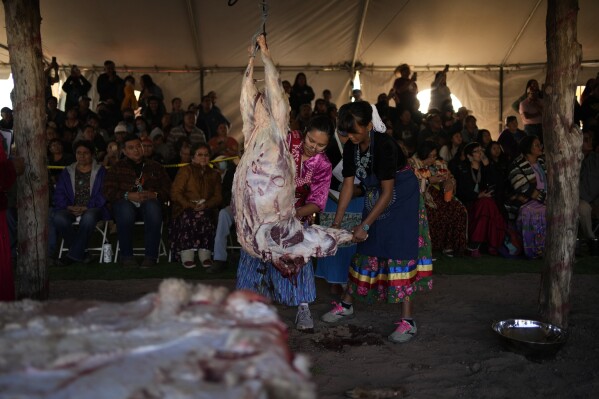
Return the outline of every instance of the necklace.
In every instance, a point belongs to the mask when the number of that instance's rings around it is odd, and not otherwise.
[[[372,139],[371,139],[365,155],[360,155],[360,145],[356,143],[355,154],[356,176],[361,179],[365,179],[367,176],[367,169],[370,165],[370,161],[372,156],[371,154],[372,150]]]

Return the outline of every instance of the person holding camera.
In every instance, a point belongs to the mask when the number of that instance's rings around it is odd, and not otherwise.
[[[78,107],[80,97],[87,97],[88,93],[91,88],[91,84],[81,73],[80,69],[76,65],[72,65],[70,75],[62,86],[62,90],[66,93],[65,109],[69,109],[74,107]]]
[[[429,106],[428,110],[436,109],[442,112],[449,109],[453,110],[453,107],[451,97],[451,92],[447,84],[447,73],[449,69],[449,65],[446,65],[444,69],[436,73],[434,81],[431,84],[431,94]]]

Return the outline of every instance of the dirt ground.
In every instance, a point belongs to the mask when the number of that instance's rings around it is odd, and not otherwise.
[[[407,344],[393,344],[386,339],[398,318],[399,306],[385,305],[368,306],[356,304],[356,318],[337,326],[326,325],[317,319],[320,315],[330,309],[330,302],[335,299],[324,282],[318,281],[318,299],[311,307],[315,322],[315,333],[309,334],[290,329],[289,344],[293,351],[308,354],[312,360],[313,378],[317,385],[319,398],[339,398],[352,389],[355,397],[368,398],[403,397],[422,398],[596,398],[599,392],[599,289],[599,275],[578,275],[573,278],[568,342],[553,359],[532,359],[509,351],[491,329],[492,321],[513,318],[536,318],[539,276],[534,274],[514,274],[506,276],[435,276],[434,290],[417,298],[413,309],[418,328],[417,337]],[[55,281],[50,284],[51,299],[73,298],[112,301],[130,301],[155,290],[161,280],[129,280],[125,281]],[[277,306],[281,317],[291,328],[295,315],[295,309]],[[233,280],[214,280],[209,283],[233,288]]]

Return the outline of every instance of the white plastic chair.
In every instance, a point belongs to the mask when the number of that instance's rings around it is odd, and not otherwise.
[[[108,225],[108,221],[100,221],[95,225],[95,230],[102,235],[102,239],[101,243],[99,247],[88,247],[87,251],[98,251],[100,255],[99,263],[104,263],[104,244],[109,243],[107,239]],[[62,259],[63,252],[68,252],[69,248],[66,248],[64,238],[62,238],[60,248],[59,247],[58,259]],[[79,226],[79,221],[76,221],[71,225],[75,226]],[[103,228],[98,227],[103,223]]]
[[[161,223],[160,232],[160,239],[158,253],[157,264],[161,256],[166,256],[168,255],[164,241],[162,236],[163,228],[163,223]],[[133,247],[133,256],[140,255],[144,255],[145,251],[145,247]],[[120,243],[117,238],[117,243],[114,256],[114,260],[115,264],[118,260],[118,256],[120,251]],[[144,221],[136,221],[133,226],[144,226]]]

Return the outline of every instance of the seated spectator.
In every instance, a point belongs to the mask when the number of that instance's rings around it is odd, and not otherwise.
[[[96,113],[90,109],[91,98],[86,95],[79,97],[79,104],[77,110],[78,117],[80,126],[85,126],[88,120],[92,115],[96,117]]]
[[[166,113],[162,116],[161,121],[161,125],[159,128],[162,134],[165,138],[169,136],[172,129],[171,120],[171,115],[170,113]]]
[[[82,126],[78,118],[78,113],[77,108],[70,108],[66,113],[66,118],[64,122],[62,133],[62,138],[65,145],[64,151],[72,154],[72,145],[80,130]]]
[[[158,97],[152,96],[147,99],[148,106],[143,110],[142,114],[148,126],[148,131],[151,131],[153,128],[162,126],[162,118],[165,113],[160,107],[160,102]]]
[[[327,89],[324,89],[322,93],[322,97],[325,101],[325,103],[327,107],[327,109],[332,106],[337,107],[336,104],[331,101],[332,99],[332,94],[331,90]]]
[[[206,141],[216,135],[218,125],[223,122],[230,126],[230,122],[222,115],[218,109],[213,107],[212,99],[207,95],[202,97],[201,103],[197,113],[196,126],[204,132]]]
[[[176,158],[179,151],[175,144],[182,139],[186,139],[189,143],[193,144],[206,143],[206,137],[204,132],[195,125],[195,113],[192,111],[186,111],[184,117],[184,121],[183,125],[172,129],[167,139],[167,144],[170,148],[170,154],[169,161],[176,161]]]
[[[417,148],[426,141],[430,141],[434,143],[438,148],[444,139],[444,132],[442,128],[442,123],[440,113],[437,111],[433,110],[427,115],[426,119],[425,128],[419,132],[417,140]]]
[[[135,119],[135,129],[134,133],[141,139],[148,137],[150,132],[148,129],[148,124],[144,117],[142,116],[137,116]]]
[[[169,232],[171,253],[175,255],[175,260],[180,260],[185,268],[192,268],[196,266],[194,259],[194,250],[197,250],[201,265],[208,268],[212,266],[211,253],[214,246],[214,240],[216,228],[215,221],[219,207],[222,201],[221,182],[221,175],[209,166],[210,154],[210,147],[205,143],[198,143],[191,148],[193,156],[189,165],[180,168],[171,187],[171,197],[173,205],[172,216]]]
[[[0,128],[10,130],[12,130],[14,122],[12,109],[11,109],[7,107],[3,107],[0,111],[1,118],[0,121]]]
[[[462,134],[463,142],[466,144],[477,140],[479,132],[476,122],[478,120],[472,115],[467,115],[464,120],[464,127],[462,130]]]
[[[124,147],[124,139],[129,133],[127,129],[127,125],[123,122],[119,122],[115,128],[114,131],[114,140],[118,145],[120,150],[122,151]]]
[[[599,141],[597,135],[586,128],[583,132],[583,150],[584,158],[580,173],[580,200],[579,204],[580,230],[580,234],[582,238],[587,240],[592,254],[599,255],[599,247],[597,247],[597,237],[594,233],[592,223],[593,215],[599,219]]]
[[[135,114],[133,110],[134,109],[128,108],[122,111],[122,120],[118,120],[120,121],[116,124],[124,124],[126,128],[126,132],[129,133],[135,133],[136,127]]]
[[[490,134],[489,130],[485,129],[479,129],[478,134],[476,141],[482,148],[484,153],[491,142],[492,140],[491,134]]]
[[[510,162],[520,155],[519,148],[519,144],[520,140],[526,136],[526,133],[518,128],[518,121],[516,116],[511,115],[506,118],[506,127],[499,136],[498,141]]]
[[[462,142],[458,148],[455,155],[454,156],[448,163],[449,171],[450,169],[451,174],[455,176],[458,172],[459,165],[464,161],[467,160],[465,156],[464,151],[466,145],[467,144]]]
[[[121,111],[128,109],[135,110],[139,107],[137,99],[135,95],[135,80],[133,76],[129,75],[124,79],[124,97],[120,107]]]
[[[446,163],[437,157],[437,150],[435,144],[431,142],[424,142],[409,160],[419,181],[421,192],[424,196],[433,250],[439,250],[449,256],[463,253],[467,243],[467,209],[454,197],[455,185],[455,180]]]
[[[497,255],[502,248],[506,229],[505,221],[494,200],[495,190],[493,172],[480,144],[476,142],[468,143],[464,150],[467,160],[460,165],[459,172],[456,176],[457,186],[456,195],[468,210],[468,234],[469,238],[468,249],[472,257],[480,257],[481,245],[485,245],[490,255]]]
[[[596,125],[599,120],[599,80],[595,78],[595,81],[589,85],[589,89],[585,98],[581,105],[580,114],[580,118],[582,121],[584,126],[588,127],[592,124]]]
[[[97,134],[95,128],[91,125],[87,124],[84,128],[82,132],[74,141],[85,140],[91,142],[94,148],[92,152],[96,161],[102,162],[106,154],[106,148],[107,146],[105,141],[102,137]]]
[[[171,117],[170,123],[172,127],[177,127],[183,124],[184,114],[185,113],[182,107],[182,101],[180,97],[176,97],[171,100],[171,104],[172,108],[170,113]]]
[[[408,156],[412,156],[416,149],[419,132],[419,128],[413,121],[411,113],[408,109],[400,110],[399,118],[393,124],[393,138],[397,141],[401,142],[402,147],[406,149]]]
[[[310,104],[302,104],[300,107],[299,113],[297,117],[296,121],[298,124],[298,130],[302,131],[303,132],[306,128],[311,118],[312,113],[312,109]]]
[[[449,132],[451,134],[454,132],[461,132],[464,128],[464,124],[465,118],[472,112],[465,107],[460,107],[455,114],[455,119],[453,124]]]
[[[105,168],[109,168],[117,164],[121,157],[121,149],[116,141],[110,141],[107,145],[107,152],[105,158],[104,156],[103,164]]]
[[[507,188],[506,185],[508,173],[509,173],[510,163],[501,146],[498,142],[492,140],[485,153],[489,161],[489,166],[492,172],[491,176],[489,178],[489,185],[495,187],[494,194],[494,198],[502,215],[507,219],[507,216],[504,205],[505,201]]]
[[[546,208],[545,203],[547,184],[547,178],[543,158],[543,151],[541,141],[535,136],[527,136],[520,141],[520,154],[513,162],[508,176],[510,195],[505,204],[508,213],[509,221],[514,223],[521,236],[525,255],[530,258],[536,258],[542,256],[544,251],[546,228]]]
[[[154,152],[154,147],[153,142],[149,137],[142,139],[142,146],[144,154],[145,159],[150,159],[163,164],[163,160],[160,154]]]
[[[320,98],[315,101],[315,104],[312,116],[324,115],[327,115],[327,111],[328,107],[326,102],[324,99]]]
[[[89,141],[83,140],[75,143],[74,147],[76,162],[65,168],[59,176],[54,194],[54,210],[52,220],[53,224],[57,231],[62,236],[69,251],[65,258],[61,262],[66,265],[76,262],[82,262],[87,263],[91,262],[91,258],[85,254],[89,240],[99,221],[109,219],[110,215],[106,207],[106,200],[102,194],[102,190],[106,169],[94,160],[94,145]],[[79,229],[73,226],[74,221],[79,221]]]
[[[178,171],[180,167],[190,163],[192,158],[191,153],[191,147],[192,145],[187,138],[182,137],[175,144],[175,148],[178,155],[174,158],[173,163],[179,166],[174,167],[170,167],[167,171],[171,180],[174,180]]]
[[[449,163],[455,156],[463,141],[462,137],[461,132],[457,131],[452,134],[450,142],[442,147],[439,152],[440,157],[446,162]]]
[[[75,160],[72,154],[64,152],[64,145],[63,141],[57,138],[49,140],[48,147],[48,166],[58,167],[60,168],[49,168],[48,173],[49,199],[51,204],[52,204],[54,192],[58,178],[62,171],[62,168],[72,164]]]
[[[227,157],[239,155],[239,145],[237,141],[232,137],[228,136],[228,132],[229,128],[227,124],[223,122],[224,123],[220,123],[217,129],[217,136],[210,139],[208,143],[211,149],[211,153],[216,157],[222,155]]]
[[[154,82],[151,76],[147,74],[141,75],[140,81],[141,91],[139,97],[138,103],[142,110],[143,115],[149,106],[150,100],[152,98],[156,99],[158,103],[158,108],[163,114],[165,111],[164,100],[164,96],[161,88],[156,84]],[[160,120],[158,117],[158,121]]]
[[[66,118],[66,114],[58,108],[58,101],[56,97],[50,96],[46,102],[47,107],[46,110],[47,119],[47,123],[54,122],[56,130],[59,135],[61,134],[65,123]],[[11,127],[7,129],[12,129],[12,119],[11,120]],[[12,118],[12,111],[10,114]]]
[[[214,259],[213,264],[206,272],[213,273],[223,270],[227,265],[227,240],[234,222],[233,213],[230,205],[232,194],[232,190],[233,180],[237,165],[239,162],[239,158],[235,158],[229,161],[223,161],[218,163],[218,170],[221,175],[222,184],[221,188],[222,198],[221,208],[219,212],[214,244]]]
[[[100,121],[98,115],[91,115],[88,119],[87,124],[93,127],[95,131],[97,136],[101,137],[106,143],[110,141],[111,140],[111,136],[109,135],[107,131],[100,126]]]
[[[363,101],[363,95],[362,91],[358,89],[354,89],[353,91],[352,89],[352,97],[354,102]]]
[[[159,155],[162,163],[166,163],[168,158],[170,157],[170,150],[168,146],[165,141],[164,136],[157,127],[150,136],[153,144],[153,150],[155,154]]]
[[[163,217],[162,204],[169,200],[171,182],[165,170],[159,163],[144,158],[141,140],[135,135],[127,135],[124,140],[124,153],[125,157],[109,170],[106,176],[103,188],[104,197],[111,203],[113,218],[117,225],[118,237],[121,253],[121,265],[128,267],[134,267],[138,265],[133,255],[133,228],[135,220],[142,220],[144,224],[144,237],[145,257],[142,263],[141,267],[151,267],[157,262]]]

